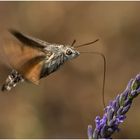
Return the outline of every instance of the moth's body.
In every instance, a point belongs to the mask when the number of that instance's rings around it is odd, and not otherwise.
[[[8,76],[6,80],[1,89],[3,91],[9,91],[19,83],[23,82],[24,81],[28,81],[38,85],[41,78],[43,78],[54,72],[67,61],[77,57],[80,53],[74,49],[73,44],[74,46],[75,40],[74,41],[71,46],[69,45],[52,44],[29,36],[14,30],[10,30],[10,31],[16,38],[20,43],[16,44],[15,43],[11,43],[8,45],[3,45],[4,52],[7,57],[12,68],[11,72]],[[106,62],[105,57],[102,53],[96,52],[83,52],[86,53],[91,53],[99,55],[103,58],[104,62],[104,69],[103,86],[102,90],[103,100],[104,107],[105,107],[104,96],[105,78],[106,66]],[[91,42],[76,46],[76,48],[79,47],[89,45],[94,43],[99,40],[98,39],[96,40]]]
[[[13,69],[6,80],[5,84],[2,87],[2,91],[7,90],[11,90],[11,88],[16,86],[19,83],[24,81],[29,81],[35,84],[39,84],[39,80],[47,76],[57,70],[62,65],[67,61],[76,57],[79,55],[79,52],[75,50],[72,46],[66,45],[53,44],[34,38],[28,36],[13,30],[10,32],[19,40],[21,44],[19,48],[15,48],[17,47],[13,45],[11,47],[5,46],[4,45],[6,55],[10,58],[10,63]],[[9,57],[9,55],[13,55],[10,53],[13,53],[16,57],[20,57],[19,58]],[[17,59],[16,61],[13,59]]]

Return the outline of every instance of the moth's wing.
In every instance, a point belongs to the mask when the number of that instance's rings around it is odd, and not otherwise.
[[[36,38],[31,37],[27,35],[25,35],[25,34],[15,30],[11,29],[9,30],[11,34],[12,34],[21,42],[29,47],[32,47],[36,49],[43,50],[46,46],[47,48],[47,45],[51,44],[49,43]]]
[[[29,47],[25,47],[27,46],[16,41],[14,41],[10,39],[9,40],[7,39],[2,45],[3,52],[6,59],[7,60],[8,60],[11,67],[16,70],[20,72],[24,77],[26,79],[36,84],[38,84],[39,78],[40,78],[40,74],[39,74],[42,69],[41,70],[44,61],[42,60],[47,56],[44,53],[36,49]]]
[[[9,62],[10,66],[21,73],[24,77],[26,79],[36,84],[38,84],[40,77],[40,73],[42,70],[42,69],[44,62],[45,57],[46,59],[47,51],[43,52],[42,51],[42,50],[45,46],[46,48],[49,43],[39,40],[35,38],[30,37],[17,31],[11,30],[11,33],[21,42],[19,42],[16,40],[9,38],[3,42],[2,47],[4,51],[4,53]],[[48,53],[50,53],[49,51]]]
[[[6,42],[3,42],[2,47],[4,54],[8,60],[11,66],[14,68],[18,70],[21,66],[23,64],[29,60],[30,60],[35,57],[40,55],[44,54],[44,53],[38,50],[34,49],[30,47],[25,47],[27,46],[16,41],[14,41],[10,39],[8,40],[8,39],[4,41]]]
[[[20,69],[19,68],[20,73],[21,73],[23,74],[25,79],[29,81],[33,82],[33,83],[38,85],[39,83],[41,73],[44,63],[46,56],[44,55],[40,55],[42,56],[37,56],[31,59],[22,65]]]

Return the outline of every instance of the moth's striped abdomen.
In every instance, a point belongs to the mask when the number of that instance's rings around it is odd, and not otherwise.
[[[15,87],[17,84],[24,81],[24,79],[21,74],[20,75],[17,71],[13,70],[12,71],[8,76],[5,83],[3,85],[1,89],[3,91],[7,90],[7,91],[11,90],[11,88]]]

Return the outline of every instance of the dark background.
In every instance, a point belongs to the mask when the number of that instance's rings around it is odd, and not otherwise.
[[[102,52],[106,56],[107,64],[106,84],[105,93],[106,104],[117,95],[123,91],[128,81],[138,73],[140,68],[139,63],[140,39],[140,16],[139,12],[140,8],[140,2],[0,2],[0,37],[9,28],[14,28],[33,36],[54,43],[67,44],[71,44],[74,39],[76,39],[78,44],[85,43],[99,38],[101,40],[93,45],[81,48],[78,50],[85,51],[97,51]],[[87,125],[92,123],[94,128],[94,118],[98,115],[102,116],[103,112],[102,98],[101,94],[103,73],[103,62],[101,58],[95,55],[85,55],[81,54],[78,58],[67,63],[59,70],[46,78],[41,80],[41,84],[37,86],[26,82],[18,86],[8,93],[0,93],[0,138],[87,138]],[[140,138],[140,107],[139,96],[134,102],[133,106],[128,113],[125,122],[120,126],[121,130],[120,132],[115,134],[113,138]],[[9,72],[10,72],[5,63],[3,63],[3,57],[0,57],[1,61],[0,66],[0,81],[1,85],[5,80]]]

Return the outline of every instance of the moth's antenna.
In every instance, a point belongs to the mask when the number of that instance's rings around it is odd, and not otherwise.
[[[90,42],[76,46],[74,47],[77,48],[84,46],[90,45],[98,41],[99,41],[99,39],[95,39],[97,40]]]
[[[105,104],[105,86],[106,72],[106,59],[104,55],[105,54],[103,54],[99,52],[79,52],[82,53],[95,54],[101,56],[103,59],[103,72],[104,70],[103,75],[103,81],[102,85],[103,83],[102,88],[102,98],[104,109],[106,105]]]
[[[72,46],[76,43],[76,39],[75,41],[74,39],[71,45]]]

